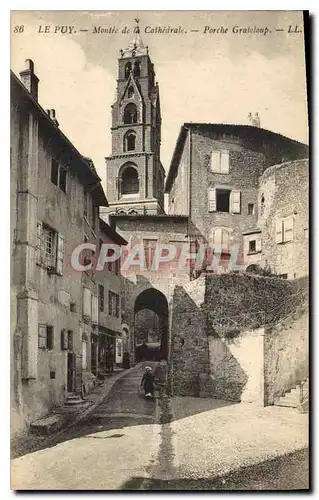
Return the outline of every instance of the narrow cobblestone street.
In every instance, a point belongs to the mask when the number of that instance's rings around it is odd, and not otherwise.
[[[48,447],[12,460],[12,488],[17,489],[43,489],[64,490],[81,489],[110,490],[205,489],[304,489],[308,487],[307,472],[307,416],[286,408],[261,408],[209,399],[181,397],[146,400],[140,392],[139,385],[144,369],[143,362],[118,380],[110,393],[83,421],[61,434]]]

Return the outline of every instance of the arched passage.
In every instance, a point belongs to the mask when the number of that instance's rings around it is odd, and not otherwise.
[[[135,300],[134,309],[135,346],[139,346],[136,350],[137,358],[152,359],[156,359],[167,358],[168,350],[168,303],[164,294],[158,290],[153,288],[149,288],[140,293]],[[145,315],[140,315],[141,311],[147,311],[151,314]],[[147,349],[140,346],[144,343],[150,344]],[[152,315],[153,312],[153,321]]]

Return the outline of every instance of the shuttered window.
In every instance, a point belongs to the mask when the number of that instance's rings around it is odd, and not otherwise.
[[[61,275],[63,274],[63,265],[64,253],[65,239],[63,235],[59,233],[57,239],[57,264],[56,262],[57,269],[57,273]]]
[[[293,217],[288,217],[284,219],[276,220],[276,242],[277,244],[286,242],[293,241],[294,235],[294,221]]]
[[[293,217],[290,217],[283,220],[283,236],[284,242],[294,241],[293,240],[293,228],[294,222]]]
[[[211,154],[211,171],[215,173],[229,174],[229,151],[225,150],[221,151],[213,150]]]
[[[98,298],[96,295],[92,295],[92,323],[97,324],[98,322]]]
[[[211,212],[215,212],[216,210],[216,191],[214,188],[210,188],[208,192],[208,211]]]
[[[91,318],[91,290],[85,287],[83,289],[83,315],[89,318]]]
[[[241,192],[237,190],[233,190],[231,193],[231,206],[230,208],[232,213],[241,213]]]

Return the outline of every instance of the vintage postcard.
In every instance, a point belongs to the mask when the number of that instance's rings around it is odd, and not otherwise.
[[[309,417],[308,322],[309,163],[307,84],[307,47],[308,13],[300,11],[11,11],[11,486],[12,490],[245,490],[309,490],[308,421]]]

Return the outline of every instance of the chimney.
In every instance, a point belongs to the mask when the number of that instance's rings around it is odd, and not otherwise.
[[[55,113],[55,109],[47,109],[46,111],[49,117],[57,127],[59,126],[59,122],[57,121]]]
[[[30,59],[26,59],[25,64],[26,66],[24,70],[20,72],[20,77],[23,84],[27,89],[35,100],[37,101],[38,99],[38,84],[39,80],[35,74],[34,71],[34,64],[32,60]]]
[[[256,112],[254,117],[253,120],[253,126],[260,128],[260,118],[258,114],[258,112]]]

